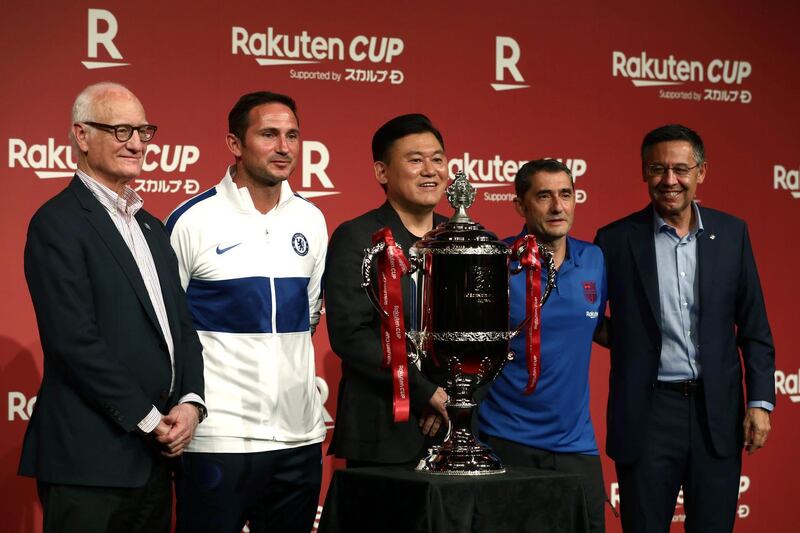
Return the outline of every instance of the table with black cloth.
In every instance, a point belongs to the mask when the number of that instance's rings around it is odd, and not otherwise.
[[[588,531],[588,519],[584,495],[577,475],[524,467],[508,467],[505,474],[470,476],[434,475],[418,472],[407,466],[383,466],[339,470],[335,472],[328,491],[319,527],[318,533],[391,532],[415,533],[420,532],[450,533],[584,532]]]

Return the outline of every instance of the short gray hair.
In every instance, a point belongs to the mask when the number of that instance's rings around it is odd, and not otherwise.
[[[92,105],[97,94],[111,90],[116,90],[130,93],[131,91],[123,85],[118,83],[107,81],[94,84],[88,86],[79,93],[74,102],[72,108],[72,123],[80,122],[91,121],[93,112]]]
[[[87,86],[77,96],[73,104],[69,136],[72,141],[75,141],[73,135],[71,126],[78,122],[85,122],[94,120],[93,115],[95,111],[93,105],[98,94],[108,91],[119,91],[133,94],[128,88],[121,84],[108,81],[104,81]]]

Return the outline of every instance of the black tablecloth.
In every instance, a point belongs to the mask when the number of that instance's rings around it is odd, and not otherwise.
[[[505,474],[474,476],[448,476],[425,474],[408,467],[391,466],[348,469],[336,471],[331,482],[318,529],[319,533],[402,532],[506,533],[529,532],[584,532],[589,529],[584,496],[577,475],[520,467],[508,467]]]

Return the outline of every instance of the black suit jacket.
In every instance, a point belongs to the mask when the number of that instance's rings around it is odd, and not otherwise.
[[[742,360],[744,364],[747,399],[775,402],[774,381],[774,348],[759,279],[746,225],[744,221],[716,210],[700,207],[704,231],[697,239],[697,264],[699,280],[699,359],[703,374],[705,404],[713,449],[722,457],[741,452],[744,397],[742,387]],[[654,385],[657,379],[661,345],[661,319],[653,224],[653,209],[649,207],[598,230],[596,242],[602,249],[607,263],[608,288],[611,317],[611,364],[607,421],[607,454],[617,462],[634,462],[641,453],[643,436],[647,428]]]
[[[326,316],[331,347],[342,360],[342,374],[339,390],[335,427],[329,451],[339,457],[364,461],[395,463],[411,461],[419,457],[426,446],[418,426],[418,417],[437,387],[425,378],[413,364],[409,364],[411,416],[408,422],[394,423],[392,414],[393,392],[390,370],[381,368],[380,318],[361,286],[361,267],[365,249],[372,246],[372,235],[381,228],[388,226],[406,255],[412,243],[409,234],[394,210],[387,201],[381,207],[340,225],[333,234],[329,244],[325,273]],[[406,275],[403,279],[404,311],[405,324],[410,324],[410,277]],[[434,214],[434,227],[447,219],[440,215]]]
[[[25,251],[25,273],[36,314],[44,357],[42,384],[24,441],[19,473],[50,483],[113,487],[135,487],[145,485],[158,449],[136,427],[154,405],[164,414],[179,398],[190,392],[204,395],[202,349],[192,325],[178,275],[176,258],[160,221],[141,209],[136,215],[154,259],[175,347],[175,390],[170,398],[170,355],[143,280],[132,255],[105,209],[76,176],[66,189],[43,205],[31,219]]]

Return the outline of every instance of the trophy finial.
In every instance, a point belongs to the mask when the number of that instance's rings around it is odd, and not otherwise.
[[[475,189],[470,183],[463,171],[458,171],[452,184],[447,187],[446,192],[449,204],[457,211],[450,220],[452,222],[472,222],[465,210],[473,204],[475,197]]]

